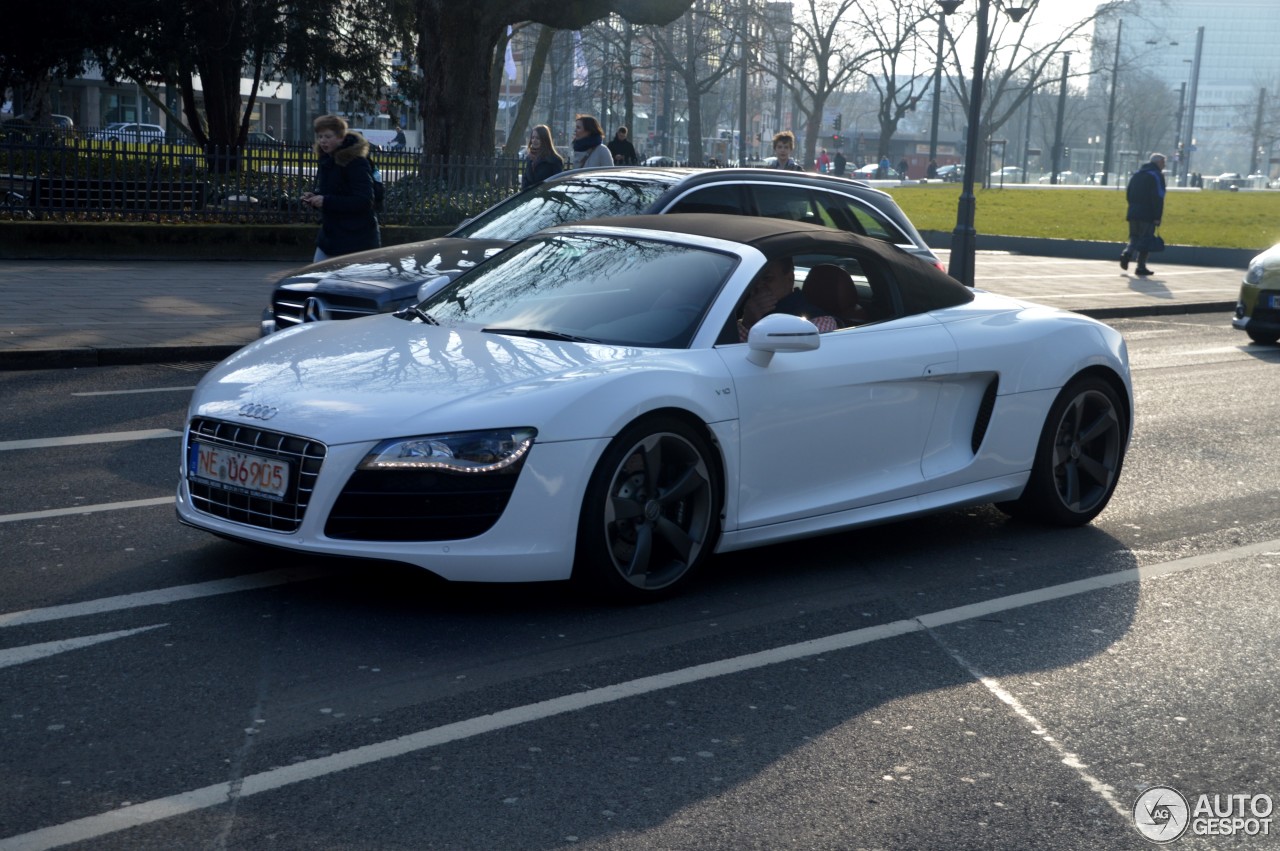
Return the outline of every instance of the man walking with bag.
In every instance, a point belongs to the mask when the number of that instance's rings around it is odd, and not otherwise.
[[[1160,153],[1153,153],[1149,161],[1141,166],[1131,177],[1127,186],[1129,241],[1120,257],[1120,267],[1127,271],[1131,260],[1136,257],[1137,263],[1135,274],[1148,277],[1154,273],[1145,264],[1155,241],[1155,230],[1161,223],[1166,187],[1163,171],[1167,159]]]

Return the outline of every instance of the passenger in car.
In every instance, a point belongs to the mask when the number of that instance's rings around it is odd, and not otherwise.
[[[750,285],[738,324],[740,341],[746,342],[751,327],[764,316],[774,313],[785,313],[807,318],[823,333],[837,329],[839,325],[836,319],[808,301],[800,290],[795,287],[795,275],[794,264],[791,258],[785,257],[768,261]]]

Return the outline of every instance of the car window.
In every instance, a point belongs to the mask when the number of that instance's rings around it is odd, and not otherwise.
[[[829,192],[817,192],[816,196],[825,225],[830,220],[830,226],[894,243],[912,243],[892,222],[872,206],[863,204],[851,197]]]
[[[455,237],[484,238],[516,240],[547,227],[595,218],[645,213],[670,185],[665,181],[602,176],[589,179],[547,181],[488,210],[451,233]]]
[[[717,213],[742,215],[747,214],[749,209],[744,195],[745,189],[742,185],[725,183],[699,188],[681,198],[664,212],[673,213]]]
[[[795,186],[757,184],[752,187],[758,213],[761,216],[834,226],[828,222],[824,222],[809,190],[803,187]]]
[[[738,262],[734,255],[652,239],[573,234],[554,234],[523,242],[464,275],[418,306],[439,324],[479,328],[501,335],[592,341],[607,344],[687,348],[706,311]]]

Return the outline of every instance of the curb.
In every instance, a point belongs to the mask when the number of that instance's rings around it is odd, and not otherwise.
[[[976,251],[1002,251],[1017,254],[1067,259],[1116,261],[1125,245],[1121,242],[1108,242],[976,234]],[[1171,264],[1245,270],[1260,250],[1177,245],[1169,245],[1159,256],[1159,262]],[[920,230],[921,235],[929,247],[935,249],[951,249],[952,233],[948,231]]]

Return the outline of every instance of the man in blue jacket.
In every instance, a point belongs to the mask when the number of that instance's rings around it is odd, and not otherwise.
[[[1120,257],[1120,267],[1127,271],[1130,261],[1136,256],[1137,262],[1136,275],[1147,276],[1154,274],[1146,265],[1150,245],[1156,229],[1161,223],[1166,187],[1163,171],[1166,161],[1164,154],[1153,153],[1149,161],[1141,166],[1131,177],[1127,186],[1129,241]]]

